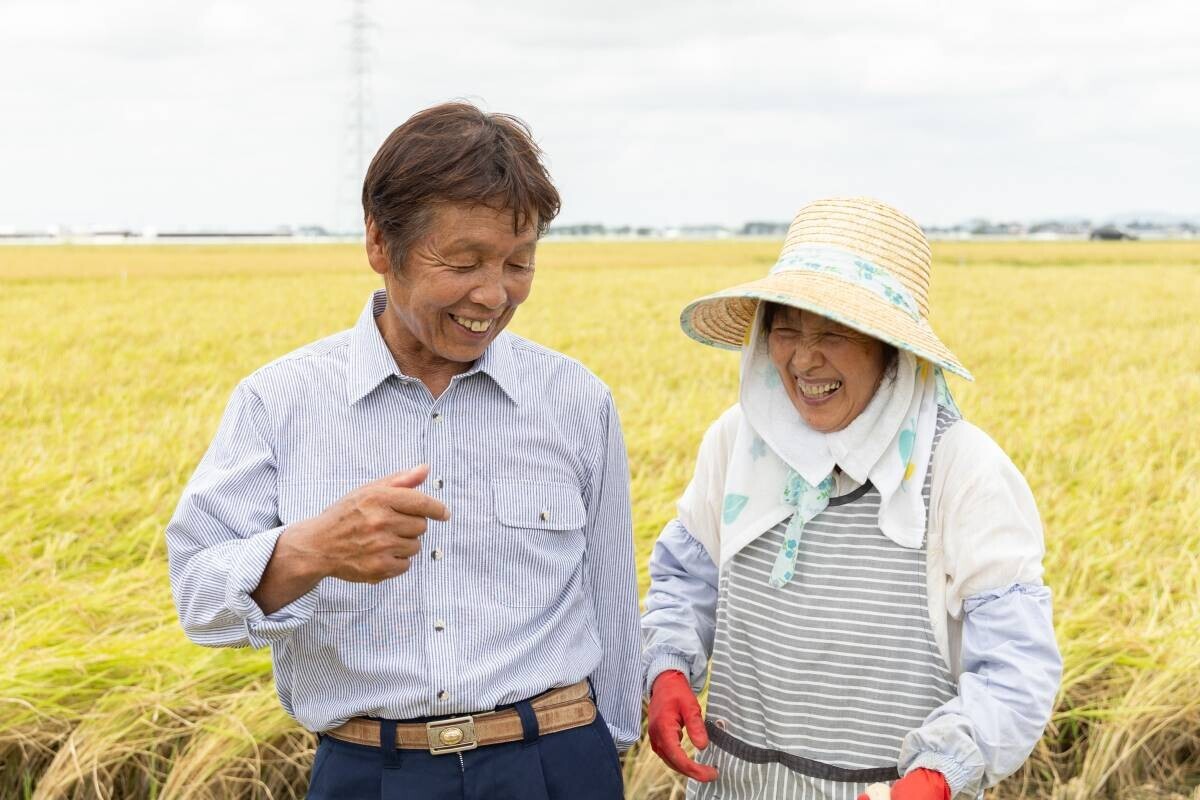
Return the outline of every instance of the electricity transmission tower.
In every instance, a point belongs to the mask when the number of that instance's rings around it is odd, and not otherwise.
[[[343,165],[343,173],[339,190],[337,223],[340,232],[357,231],[359,227],[358,206],[359,191],[370,157],[369,150],[372,124],[371,113],[371,44],[369,38],[373,27],[369,17],[366,0],[352,0],[352,13],[349,23],[349,75],[350,81],[344,140],[345,152],[340,160]]]

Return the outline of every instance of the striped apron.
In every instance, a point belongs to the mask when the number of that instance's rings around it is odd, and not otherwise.
[[[848,494],[830,499],[828,507],[804,527],[793,580],[779,590],[767,584],[783,539],[786,520],[743,548],[722,571],[719,586],[718,617],[707,708],[711,744],[697,759],[717,767],[721,776],[713,783],[688,782],[687,798],[733,800],[775,798],[814,800],[855,800],[869,783],[894,780],[902,738],[921,725],[928,714],[957,695],[956,683],[937,648],[928,612],[925,547],[910,550],[893,543],[877,528],[880,496],[870,482]],[[944,432],[959,418],[951,411],[939,407],[934,443],[935,452]],[[928,509],[932,476],[928,472],[922,487]]]

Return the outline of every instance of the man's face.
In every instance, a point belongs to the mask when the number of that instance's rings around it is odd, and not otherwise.
[[[512,212],[481,205],[443,203],[435,206],[427,233],[409,248],[403,263],[392,269],[384,248],[372,246],[372,225],[368,230],[368,254],[373,268],[384,275],[389,301],[387,311],[399,325],[388,325],[404,352],[422,361],[468,363],[475,361],[509,322],[518,306],[528,297],[532,285],[536,242],[536,220],[528,220],[525,229],[514,235]]]

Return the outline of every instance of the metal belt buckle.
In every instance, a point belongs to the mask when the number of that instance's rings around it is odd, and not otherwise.
[[[471,715],[426,723],[427,733],[427,739],[430,753],[434,755],[453,753],[476,749],[478,745],[474,724],[474,719]]]

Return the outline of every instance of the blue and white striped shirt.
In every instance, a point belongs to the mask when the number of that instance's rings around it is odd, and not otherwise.
[[[483,711],[590,677],[617,747],[625,748],[640,736],[640,651],[627,458],[619,423],[608,388],[577,362],[504,331],[477,362],[434,400],[424,384],[401,373],[374,323],[387,301],[382,290],[372,296],[355,327],[299,349],[251,374],[236,389],[213,442],[187,486],[166,534],[173,592],[185,633],[202,646],[271,646],[277,690],[285,710],[308,730],[324,731],[356,715],[402,719]],[[251,597],[287,524],[314,516],[360,484],[427,462],[431,475],[421,488],[450,507],[450,522],[431,521],[409,572],[375,585],[324,578],[315,589],[266,617]]]

